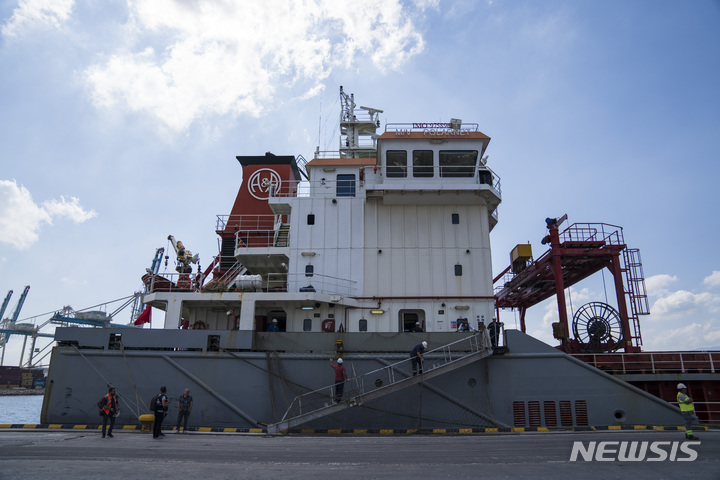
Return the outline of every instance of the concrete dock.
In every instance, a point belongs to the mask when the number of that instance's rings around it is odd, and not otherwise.
[[[672,443],[683,441],[683,433],[662,431],[570,432],[472,435],[376,435],[357,436],[335,435],[311,436],[307,435],[269,436],[260,434],[182,433],[166,432],[166,437],[155,440],[146,432],[117,430],[112,438],[102,438],[99,431],[0,429],[0,479],[51,478],[55,480],[113,478],[128,480],[155,478],[202,479],[304,479],[311,478],[366,479],[471,478],[504,479],[562,479],[566,478],[655,480],[685,478],[696,480],[720,480],[720,431],[701,432],[701,443],[689,446],[697,455],[695,461],[677,461],[690,458]],[[625,442],[661,442],[667,458],[661,461],[598,461],[570,460],[574,442],[591,443],[611,442],[610,446]],[[604,458],[612,457],[612,448],[606,448]]]

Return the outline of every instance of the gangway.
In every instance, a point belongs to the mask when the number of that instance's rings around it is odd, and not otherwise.
[[[334,385],[324,387],[295,397],[281,421],[267,426],[267,434],[276,434],[306,423],[362,404],[424,382],[470,364],[491,355],[493,351],[487,330],[483,329],[462,339],[424,353],[424,373],[414,376],[408,376],[409,360],[404,360],[364,374],[350,380],[356,385],[355,395],[338,403],[332,403]]]

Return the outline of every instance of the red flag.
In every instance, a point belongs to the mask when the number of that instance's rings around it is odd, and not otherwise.
[[[134,325],[141,325],[145,323],[150,323],[151,321],[151,306],[148,305],[143,311],[137,318],[134,323]]]

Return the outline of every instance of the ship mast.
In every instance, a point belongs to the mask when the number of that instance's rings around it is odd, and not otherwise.
[[[360,112],[355,112],[356,106],[353,94],[347,95],[340,85],[340,99],[341,103],[340,126],[341,131],[339,152],[341,158],[375,158],[377,153],[377,136],[376,131],[380,126],[379,115],[383,110],[363,106],[359,106]]]

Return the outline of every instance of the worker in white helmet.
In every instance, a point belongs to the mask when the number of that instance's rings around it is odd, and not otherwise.
[[[334,359],[330,358],[331,367],[335,370],[335,394],[334,403],[338,403],[342,400],[344,389],[344,384],[348,379],[345,367],[344,367],[342,358],[337,358],[337,365],[332,364]]]
[[[423,354],[427,347],[427,343],[428,342],[424,341],[414,347],[410,353],[413,376],[417,375],[419,366],[419,373],[422,374],[423,372],[423,363],[422,363],[424,359]]]
[[[677,398],[678,403],[685,422],[685,431],[686,439],[691,440],[698,440],[698,438],[694,436],[692,428],[693,423],[697,423],[698,419],[695,413],[694,406],[692,398],[687,395],[687,386],[683,383],[679,383],[677,386],[678,391]]]

